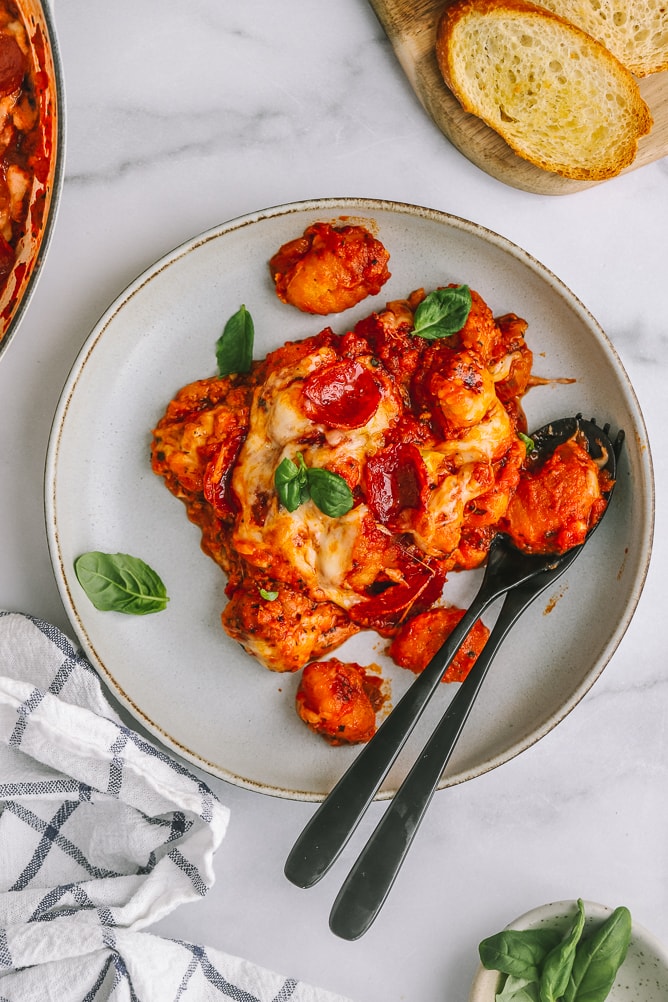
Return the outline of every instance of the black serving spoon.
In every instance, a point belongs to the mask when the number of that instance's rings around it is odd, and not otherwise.
[[[343,849],[379,788],[473,624],[493,601],[507,593],[498,621],[467,682],[463,683],[424,751],[392,803],[337,897],[330,921],[331,929],[343,938],[356,939],[367,929],[382,906],[457,740],[496,651],[514,622],[533,600],[560,576],[579,554],[585,543],[560,554],[535,555],[523,553],[501,534],[492,542],[482,585],[464,616],[438,651],[318,809],[297,840],[286,861],[285,874],[296,886],[311,887],[326,873]],[[610,474],[612,489],[616,475],[616,462],[623,440],[623,431],[618,434],[614,447],[608,436],[609,426],[602,428],[578,415],[548,424],[532,435],[537,455],[549,456],[559,444],[579,434],[593,459]]]

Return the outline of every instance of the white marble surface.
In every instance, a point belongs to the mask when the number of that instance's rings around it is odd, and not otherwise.
[[[611,905],[626,904],[638,920],[668,945],[668,682],[666,678],[664,577],[668,569],[665,497],[668,475],[661,439],[667,416],[668,346],[665,299],[668,270],[668,162],[664,161],[582,193],[561,197],[538,196],[505,187],[470,164],[445,140],[419,106],[370,7],[363,0],[248,2],[149,0],[58,0],[55,15],[67,87],[68,146],[65,182],[58,222],[41,280],[19,333],[0,362],[1,441],[0,448],[0,607],[36,614],[70,631],[51,572],[43,520],[42,482],[45,451],[57,398],[77,352],[101,313],[134,277],[169,249],[209,226],[258,208],[318,196],[369,196],[423,204],[471,219],[512,239],[548,266],[582,299],[609,334],[635,386],[653,442],[658,504],[653,563],[636,616],[612,662],[584,700],[556,730],[520,757],[487,776],[438,794],[389,900],[370,932],[355,944],[336,939],[327,929],[327,914],[344,870],[338,869],[310,891],[297,890],[282,877],[285,854],[315,807],[246,792],[213,779],[212,786],[232,811],[231,828],[217,859],[217,885],[205,900],[176,912],[154,931],[218,947],[365,1002],[464,1001],[476,967],[478,940],[512,918],[545,901],[579,896]],[[363,828],[368,833],[380,810],[375,805]]]

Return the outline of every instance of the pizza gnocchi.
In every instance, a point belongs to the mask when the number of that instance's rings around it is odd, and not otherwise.
[[[222,626],[247,652],[273,672],[295,672],[309,666],[300,685],[296,707],[303,720],[333,743],[367,740],[375,728],[368,723],[383,701],[369,701],[374,686],[364,668],[329,658],[343,642],[362,630],[372,630],[388,641],[388,656],[413,671],[420,671],[462,614],[442,603],[447,575],[482,565],[495,534],[504,530],[535,549],[571,543],[596,512],[601,493],[595,465],[572,450],[561,469],[562,480],[575,470],[571,500],[582,494],[582,511],[564,503],[557,516],[561,537],[555,531],[550,484],[528,461],[523,396],[532,383],[532,353],[525,340],[526,322],[514,314],[497,317],[479,294],[463,285],[449,285],[426,294],[421,288],[336,334],[329,326],[302,341],[289,341],[247,367],[247,371],[202,379],[180,389],[153,431],[152,466],[201,530],[203,549],[228,576]],[[470,634],[461,657],[445,680],[463,680],[489,634],[480,622]]]

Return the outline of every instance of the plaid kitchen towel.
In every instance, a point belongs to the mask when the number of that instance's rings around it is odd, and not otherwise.
[[[124,724],[104,697],[99,678],[77,647],[57,629],[33,617],[0,611],[0,1002],[154,1002],[228,1000],[239,1002],[347,1002],[341,997],[276,974],[216,950],[154,936],[145,929],[184,902],[201,898],[214,883],[213,858],[225,835],[229,813],[208,787],[181,764]]]

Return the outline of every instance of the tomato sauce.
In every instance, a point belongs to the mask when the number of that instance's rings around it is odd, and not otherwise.
[[[48,123],[42,121],[40,115],[40,95],[47,87],[46,72],[33,64],[31,47],[18,8],[8,0],[0,0],[0,294],[13,270],[20,242],[25,232],[32,199],[31,226],[36,233],[42,224],[45,194],[35,183],[46,185],[50,164],[51,152],[47,144]],[[38,52],[44,49],[44,42],[38,31],[32,41]],[[20,286],[21,275],[16,274],[15,288]],[[13,310],[13,301],[5,308],[5,312]]]

